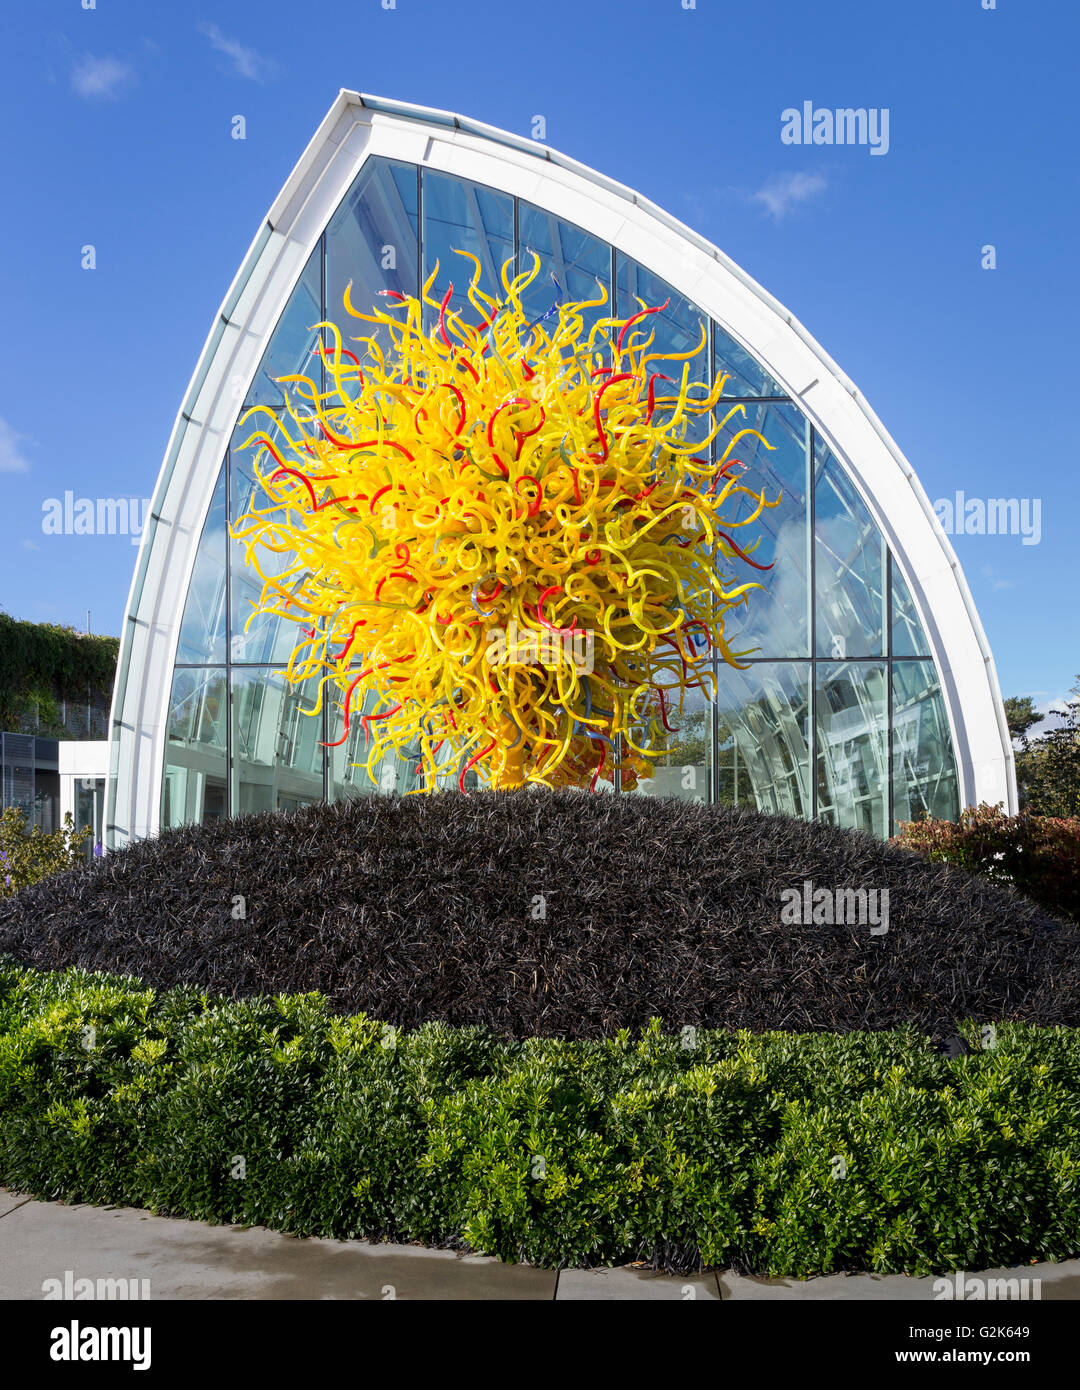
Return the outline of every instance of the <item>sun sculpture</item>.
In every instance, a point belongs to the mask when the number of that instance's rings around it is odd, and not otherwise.
[[[295,621],[302,630],[286,671],[293,684],[318,678],[317,715],[328,685],[342,699],[346,740],[357,717],[363,725],[369,776],[389,753],[414,760],[423,790],[464,782],[470,768],[489,786],[590,786],[618,762],[624,787],[650,774],[652,760],[669,754],[683,700],[694,689],[713,699],[712,653],[736,667],[741,661],[724,640],[725,615],[761,585],[723,571],[761,566],[730,532],[751,526],[771,502],[745,485],[733,449],[752,429],[736,430],[721,458],[710,458],[710,443],[743,407],[735,406],[692,443],[687,425],[716,409],[726,377],[709,386],[690,381],[690,362],[706,343],[685,354],[654,352],[649,320],[667,305],[586,321],[608,298],[560,303],[532,322],[521,301],[540,264],[514,277],[510,261],[501,269],[502,299],[483,292],[478,258],[460,251],[476,266],[467,293],[477,321],[451,310],[452,284],[440,301],[430,297],[438,266],[417,298],[383,290],[386,308],[363,313],[344,297],[348,313],[376,327],[361,342],[365,359],[345,348],[334,323],[319,324],[328,391],[307,375],[285,375],[286,409],[256,406],[242,418],[267,413],[275,428],[252,433],[262,497],[232,528],[264,584],[256,611]],[[283,556],[280,573],[263,573],[259,549]],[[681,362],[675,379],[657,368]]]

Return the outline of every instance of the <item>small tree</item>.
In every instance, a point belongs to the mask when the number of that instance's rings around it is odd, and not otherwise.
[[[54,874],[82,863],[82,848],[92,832],[87,826],[76,830],[70,813],[66,815],[62,827],[54,832],[46,832],[36,825],[28,829],[23,811],[17,807],[8,807],[0,815],[0,896],[9,896],[28,886]]]
[[[1023,725],[1018,735],[1021,745],[1016,754],[1017,778],[1022,807],[1036,815],[1068,818],[1080,816],[1080,675],[1071,692],[1073,698],[1067,702],[1062,724],[1029,742],[1025,732],[1038,718]],[[1025,704],[1030,707],[1030,699],[1018,700],[1006,701],[1006,713],[1009,718],[1009,705],[1013,704],[1018,729],[1022,722],[1024,712],[1018,708]],[[1010,731],[1014,723],[1010,717]]]
[[[1028,730],[1036,724],[1042,722],[1045,717],[1034,708],[1032,696],[1025,697],[1009,697],[1003,702],[1009,731],[1012,740],[1026,746]]]

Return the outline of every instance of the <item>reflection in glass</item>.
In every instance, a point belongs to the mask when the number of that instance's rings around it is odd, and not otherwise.
[[[583,316],[586,335],[598,318],[611,314],[610,247],[576,227],[535,206],[523,202],[519,204],[520,269],[531,269],[531,252],[535,252],[541,259],[540,271],[524,295],[523,304],[533,316],[545,315],[558,297],[560,302],[592,300],[600,297],[597,280],[601,281],[608,296],[608,304],[588,310]],[[544,325],[549,334],[557,319],[554,314]],[[553,275],[560,291],[551,280]]]
[[[714,327],[714,372],[716,377],[728,376],[722,388],[724,397],[781,396],[786,394],[782,386],[778,383],[727,333],[717,323]]]
[[[890,554],[892,597],[892,656],[928,656],[929,646],[920,620],[909,590],[894,559]]]
[[[387,331],[351,316],[344,308],[344,295],[348,286],[353,309],[369,314],[375,304],[384,309],[387,301],[376,296],[384,289],[415,296],[418,285],[417,246],[417,172],[415,166],[398,164],[378,158],[368,160],[328,225],[325,242],[326,318],[338,326],[343,346],[364,360],[367,350],[354,339],[374,337],[384,353],[389,347]],[[328,349],[334,345],[329,331],[324,335]]]
[[[897,822],[928,816],[955,820],[960,813],[955,762],[944,702],[933,661],[900,661],[893,667],[893,751],[894,817]]]
[[[239,414],[254,404],[266,404],[277,411],[285,404],[282,389],[273,378],[298,372],[310,376],[318,386],[321,381],[321,367],[315,350],[319,335],[311,330],[321,316],[321,249],[317,246],[287,304],[266,350],[254,384]],[[255,569],[245,564],[245,549],[240,540],[230,540],[231,587],[230,654],[232,661],[286,661],[299,639],[297,626],[270,615],[258,615],[245,633],[245,626],[261,593],[262,583]],[[272,460],[262,444],[240,447],[253,434],[263,432],[275,443],[280,434],[269,414],[261,413],[234,429],[230,454],[230,515],[234,524],[253,506],[266,506],[266,496],[255,480],[255,463],[264,471]],[[281,574],[289,566],[289,557],[259,549],[259,563],[267,577]],[[295,392],[292,398],[299,407],[303,403]]]
[[[225,659],[226,626],[226,470],[223,462],[200,540],[184,609],[176,657],[177,663],[222,663]]]
[[[620,790],[646,795],[669,797],[705,803],[710,800],[712,709],[700,689],[686,691],[681,704],[678,691],[665,691],[666,717],[671,730],[654,731],[649,747],[664,749],[660,757],[648,759],[649,773],[636,774],[624,763],[620,771]],[[634,740],[640,744],[645,730],[638,728],[633,731]]]
[[[447,309],[459,312],[466,323],[476,323],[478,317],[467,296],[466,290],[476,269],[472,261],[453,252],[466,250],[479,258],[482,272],[479,287],[486,294],[502,297],[501,267],[514,253],[514,228],[513,199],[478,184],[425,170],[423,174],[423,273],[425,280],[438,265],[438,276],[429,296],[440,302],[451,284],[455,287]],[[426,308],[425,319],[429,327],[437,320],[438,309]]]
[[[719,804],[739,804],[769,813],[781,813],[807,818],[811,815],[810,763],[809,662],[756,663],[741,671],[719,663],[717,709],[719,730],[717,760]]]
[[[227,691],[225,670],[187,668],[174,671],[169,708],[161,819],[162,828],[212,822],[226,814],[226,719]]]
[[[702,341],[702,326],[707,324],[707,316],[668,284],[626,256],[617,253],[617,314],[624,318],[639,312],[641,300],[649,307],[667,306],[662,312],[645,317],[629,331],[641,342],[653,339],[648,351],[652,354],[692,352]],[[661,359],[648,364],[648,371],[665,373],[672,380],[655,382],[657,402],[664,396],[678,396],[685,361]],[[710,379],[710,364],[706,337],[704,345],[689,361],[689,382],[703,382],[706,393]],[[712,426],[709,416],[685,416],[685,440],[696,443],[706,438]],[[657,405],[656,420],[670,418],[674,405]],[[701,400],[704,392],[697,391],[691,398]]]
[[[885,544],[882,536],[858,492],[826,445],[815,435],[816,596],[817,656],[836,659],[885,655]]]
[[[740,461],[746,468],[745,485],[755,491],[763,491],[770,502],[779,497],[779,506],[764,509],[756,520],[729,533],[744,550],[757,538],[759,545],[749,552],[757,563],[774,567],[761,572],[736,558],[726,563],[722,573],[737,586],[749,581],[763,586],[750,592],[746,603],[727,614],[724,636],[735,653],[786,657],[809,656],[808,431],[804,417],[794,406],[786,404],[750,404],[718,411],[722,420],[732,408],[736,411],[716,440],[717,457]],[[723,513],[737,521],[752,515],[757,503],[743,494],[733,494]],[[773,446],[771,450],[751,433],[733,441],[745,430],[755,430]]]
[[[869,832],[882,839],[888,834],[887,729],[887,669],[879,663],[822,663],[817,667],[817,784],[819,817],[829,823]]]
[[[323,800],[322,716],[304,713],[316,705],[318,680],[314,677],[297,687],[287,681],[281,669],[242,669],[231,672],[232,814],[294,808]]]
[[[368,766],[368,758],[373,746],[373,739],[365,737],[362,715],[374,713],[380,704],[377,694],[370,692],[361,705],[353,704],[350,708],[350,726],[348,740],[338,745],[344,734],[344,696],[327,685],[326,690],[329,701],[329,741],[335,745],[328,748],[329,795],[331,800],[342,800],[358,796],[378,794],[402,794],[424,786],[424,779],[417,770],[421,761],[420,749],[414,758],[399,758],[393,754]]]

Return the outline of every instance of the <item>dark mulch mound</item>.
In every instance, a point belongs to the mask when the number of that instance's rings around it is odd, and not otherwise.
[[[1057,921],[1011,890],[901,851],[866,835],[752,812],[650,799],[541,791],[363,800],[168,832],[0,902],[0,950],[39,968],[82,967],[136,975],[157,987],[189,983],[226,996],[320,990],[338,1012],[362,1011],[407,1027],[429,1020],[484,1024],[505,1034],[596,1037],[661,1016],[667,1025],[811,1031],[892,1028],[908,1022],[943,1040],[966,1018],[1080,1026],[1080,927]],[[865,926],[783,925],[781,891],[806,880],[818,887],[890,889],[888,932],[876,936]],[[246,919],[233,918],[235,895],[245,898]]]

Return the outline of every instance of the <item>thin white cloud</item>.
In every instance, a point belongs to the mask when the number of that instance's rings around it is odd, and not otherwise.
[[[761,205],[776,220],[781,220],[793,208],[822,193],[828,185],[823,175],[803,172],[790,172],[772,176],[752,196],[752,201]]]
[[[1014,581],[1001,577],[996,569],[989,565],[983,565],[981,571],[982,575],[991,582],[992,590],[999,591],[1011,589],[1015,587]]]
[[[76,62],[71,78],[72,88],[79,96],[91,99],[116,97],[133,75],[131,67],[119,60],[108,56],[98,57],[87,54]]]
[[[213,50],[229,58],[236,72],[246,79],[258,82],[262,82],[273,76],[277,69],[277,64],[272,60],[262,56],[257,51],[226,35],[213,23],[201,23],[198,27],[200,32],[208,39]]]
[[[22,451],[21,442],[26,438],[15,430],[0,416],[0,472],[27,472],[30,465]]]

